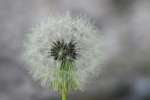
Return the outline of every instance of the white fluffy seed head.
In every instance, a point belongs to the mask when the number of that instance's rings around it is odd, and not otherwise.
[[[59,16],[52,16],[48,17],[48,19],[43,21],[33,29],[31,33],[27,34],[27,37],[25,43],[25,50],[24,57],[26,61],[29,65],[29,70],[33,77],[33,79],[38,80],[40,81],[42,86],[47,87],[49,87],[52,80],[54,80],[53,73],[56,68],[57,64],[54,60],[52,56],[48,53],[51,49],[52,43],[53,42],[59,39],[64,39],[65,42],[68,42],[72,40],[72,39],[76,41],[77,42],[77,46],[79,49],[79,58],[78,56],[75,62],[76,72],[76,79],[78,83],[78,87],[81,89],[85,89],[85,84],[89,82],[89,76],[93,78],[97,76],[98,75],[101,68],[101,64],[102,64],[104,59],[103,52],[102,43],[103,45],[103,39],[101,35],[97,29],[88,21],[84,18],[80,17],[72,17],[68,14],[65,15]]]

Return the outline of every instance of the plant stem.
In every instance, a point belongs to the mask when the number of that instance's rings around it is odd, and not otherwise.
[[[63,100],[67,100],[67,93],[63,92],[62,91],[62,95],[61,99]]]

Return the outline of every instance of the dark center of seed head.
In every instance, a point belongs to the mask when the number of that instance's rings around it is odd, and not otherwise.
[[[58,40],[53,42],[52,47],[50,52],[52,57],[53,55],[54,59],[54,60],[61,61],[62,61],[62,62],[67,60],[72,61],[76,60],[78,55],[77,48],[76,47],[77,43],[73,40],[72,40],[68,42],[66,42],[62,39],[63,40]]]

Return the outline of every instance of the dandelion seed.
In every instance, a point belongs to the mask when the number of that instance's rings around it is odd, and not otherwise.
[[[99,70],[101,66],[100,65],[103,61],[102,43],[101,36],[99,32],[92,24],[81,17],[71,17],[68,13],[67,15],[57,16],[50,16],[46,21],[35,27],[31,33],[27,35],[27,39],[25,42],[25,57],[24,55],[26,62],[30,65],[29,70],[33,77],[33,79],[38,80],[40,81],[42,86],[52,89],[56,91],[62,95],[62,100],[67,100],[66,96],[68,92],[76,90],[80,90],[84,89],[85,84],[88,83],[87,77],[91,76],[96,77],[99,72]]]

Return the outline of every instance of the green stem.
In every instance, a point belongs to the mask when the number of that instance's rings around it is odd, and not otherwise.
[[[63,100],[67,100],[67,94],[64,92],[62,92],[62,96],[61,99]]]

